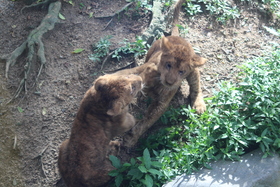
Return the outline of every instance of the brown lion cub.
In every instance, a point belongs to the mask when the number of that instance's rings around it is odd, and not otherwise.
[[[134,102],[136,96],[142,87],[142,77],[135,75],[108,75],[110,74],[99,77],[95,82],[94,85],[86,92],[78,110],[71,132],[70,139],[65,140],[59,148],[59,155],[58,162],[59,170],[64,181],[68,187],[79,187],[83,186],[88,187],[95,187],[105,185],[110,179],[108,172],[114,169],[111,163],[108,159],[108,153],[110,150],[110,140],[114,137],[122,134],[132,128],[135,124],[135,120],[133,116],[128,113],[128,105]]]
[[[172,35],[167,37],[163,37],[155,42],[153,44],[147,54],[145,63],[143,65],[130,69],[123,70],[116,73],[117,74],[136,74],[142,77],[145,87],[143,91],[144,93],[153,98],[153,100],[141,121],[136,124],[123,138],[125,148],[126,147],[132,147],[138,140],[140,136],[156,122],[168,107],[171,100],[177,91],[184,79],[187,79],[190,89],[191,106],[196,109],[197,113],[202,113],[207,109],[203,99],[200,83],[200,73],[197,68],[205,64],[206,59],[196,55],[190,43],[178,36],[179,32],[177,27],[180,8],[184,0],[179,0],[175,8]]]

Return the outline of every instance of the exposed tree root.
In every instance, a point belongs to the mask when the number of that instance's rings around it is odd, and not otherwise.
[[[110,20],[107,24],[103,30],[105,30],[109,25],[112,21],[115,16],[119,15],[122,11],[126,10],[126,8],[127,8],[134,2],[131,2],[127,4],[122,8],[112,15],[104,16],[96,17],[94,17],[98,19],[107,18],[112,18]]]
[[[54,26],[58,19],[58,15],[61,7],[61,2],[57,1],[50,4],[48,9],[48,13],[43,19],[38,27],[31,31],[26,41],[24,42],[10,54],[0,57],[5,60],[6,60],[6,67],[5,74],[6,78],[8,78],[9,68],[15,64],[18,57],[27,49],[28,53],[26,62],[24,66],[24,76],[19,85],[12,99],[17,98],[23,89],[25,89],[25,94],[27,91],[27,81],[33,61],[35,54],[36,47],[38,48],[37,55],[39,59],[40,63],[40,66],[35,82],[36,85],[37,81],[46,62],[46,58],[44,52],[44,45],[42,41],[42,38],[43,34],[50,30],[51,30],[55,27]]]
[[[134,61],[129,63],[123,67],[120,67],[120,68],[108,71],[103,71],[106,73],[114,73],[121,70],[133,67],[135,67],[134,63],[135,65],[135,62]]]
[[[24,9],[28,8],[43,7],[48,7],[50,3],[57,1],[58,0],[45,0],[43,1],[38,3],[34,3],[30,5],[25,6],[21,9],[21,13],[22,13]]]
[[[107,55],[103,61],[101,66],[100,70],[103,70],[103,68],[106,62],[110,59],[117,49],[114,50]]]

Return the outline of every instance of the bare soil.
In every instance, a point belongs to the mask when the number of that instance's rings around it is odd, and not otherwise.
[[[43,38],[47,63],[37,84],[31,89],[32,80],[35,80],[36,73],[31,73],[27,94],[22,93],[19,98],[7,105],[5,103],[11,99],[23,74],[24,69],[23,65],[27,56],[22,55],[15,66],[11,67],[9,74],[9,79],[5,79],[5,62],[1,61],[0,68],[0,186],[26,186],[30,187],[47,186],[62,186],[57,166],[58,148],[62,141],[69,137],[71,126],[80,102],[84,94],[96,78],[105,72],[100,71],[101,63],[93,62],[87,57],[92,53],[92,44],[97,42],[105,36],[111,35],[111,50],[120,46],[120,42],[126,39],[133,42],[136,36],[141,35],[149,25],[151,17],[151,13],[135,12],[135,5],[131,5],[128,11],[123,12],[108,25],[111,18],[96,19],[95,16],[103,16],[112,15],[128,3],[124,0],[105,1],[99,0],[76,0],[74,7],[63,0],[61,12],[65,19],[56,24],[54,29],[45,34]],[[242,13],[241,17],[225,26],[217,23],[208,15],[200,15],[190,18],[182,13],[180,19],[181,25],[187,27],[188,31],[183,37],[189,41],[200,55],[208,59],[207,64],[201,68],[201,79],[204,96],[209,97],[217,87],[217,83],[225,80],[234,82],[238,71],[237,66],[255,57],[264,55],[266,51],[272,50],[273,43],[279,43],[279,38],[267,32],[262,26],[277,27],[279,22],[268,15],[260,13],[256,7],[251,7],[242,6]],[[0,54],[9,54],[23,42],[25,41],[31,30],[37,27],[42,19],[47,13],[47,9],[25,9],[22,14],[20,13],[23,3],[4,0],[0,0]],[[119,62],[112,60],[105,64],[104,71],[114,70],[133,62],[133,57],[126,57]],[[173,104],[183,104],[188,100],[181,95],[176,95]],[[78,54],[70,53],[79,47],[86,50]],[[35,61],[33,68],[33,72],[39,71]],[[93,17],[88,16],[93,11]],[[186,88],[185,84],[182,89]]]

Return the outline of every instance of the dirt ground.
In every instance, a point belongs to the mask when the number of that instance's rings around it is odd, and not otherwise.
[[[22,55],[15,66],[11,67],[9,74],[9,79],[5,79],[5,62],[1,60],[0,67],[0,186],[26,186],[30,187],[47,186],[63,186],[57,169],[58,148],[62,141],[69,137],[71,126],[81,99],[86,91],[97,77],[103,74],[100,70],[101,64],[89,60],[88,56],[93,53],[91,45],[97,42],[103,37],[111,35],[111,50],[120,46],[120,42],[126,39],[133,42],[136,36],[141,35],[149,25],[151,14],[141,13],[137,14],[132,10],[122,13],[107,26],[111,18],[95,19],[94,16],[105,16],[113,14],[128,3],[124,0],[105,1],[99,0],[76,0],[74,7],[66,2],[62,2],[61,14],[66,18],[56,24],[54,29],[46,33],[43,38],[47,62],[37,85],[29,89],[25,97],[23,92],[19,98],[7,105],[4,104],[11,98],[23,76],[24,64],[26,56]],[[262,26],[277,27],[279,22],[266,15],[262,14],[254,7],[242,6],[242,13],[240,18],[226,26],[218,24],[208,15],[200,15],[190,18],[182,13],[180,17],[181,26],[185,26],[189,30],[183,37],[190,41],[196,51],[202,56],[208,59],[207,64],[201,68],[201,79],[204,97],[209,97],[217,87],[217,83],[224,80],[234,81],[238,70],[237,66],[248,60],[258,56],[262,56],[267,50],[271,50],[273,45],[279,42],[279,38],[267,32]],[[20,13],[23,3],[4,0],[0,0],[0,54],[9,54],[23,42],[25,41],[30,31],[38,26],[42,18],[47,14],[47,10],[27,9]],[[109,61],[104,67],[104,71],[115,70],[132,62],[134,58],[124,58],[121,62]],[[76,54],[70,53],[79,47],[85,49],[82,53]],[[174,101],[183,104],[187,98],[175,98]],[[35,74],[31,73],[31,80],[35,80]],[[32,69],[36,72],[37,68],[36,62]],[[93,12],[93,18],[89,17],[89,12]],[[23,108],[22,112],[18,107]]]

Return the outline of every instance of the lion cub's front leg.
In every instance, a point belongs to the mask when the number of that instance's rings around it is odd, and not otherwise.
[[[160,97],[154,98],[154,99],[148,108],[147,112],[144,114],[144,118],[137,123],[134,127],[123,136],[123,146],[131,148],[132,147],[136,144],[139,138],[163,115],[169,105],[170,102],[177,91],[177,89],[174,89],[165,94]]]
[[[129,113],[128,112],[125,116],[125,120],[123,122],[120,126],[113,126],[111,132],[112,136],[114,137],[123,135],[124,133],[128,131],[134,126],[135,126],[135,118]],[[109,144],[109,151],[108,149],[107,158],[110,155],[115,155],[115,156],[119,154],[120,149],[121,145],[121,142],[118,140],[111,140]]]
[[[112,126],[110,132],[111,130],[111,136],[114,137],[123,135],[124,133],[128,131],[134,126],[136,122],[135,123],[135,118],[129,113],[128,112],[125,116],[124,120],[121,125],[116,126]]]
[[[188,83],[190,87],[190,92],[191,104],[192,108],[196,109],[197,113],[201,114],[202,113],[206,111],[206,105],[203,99],[202,90],[201,91],[200,80],[200,73],[198,69],[196,67],[190,74],[187,78]]]

